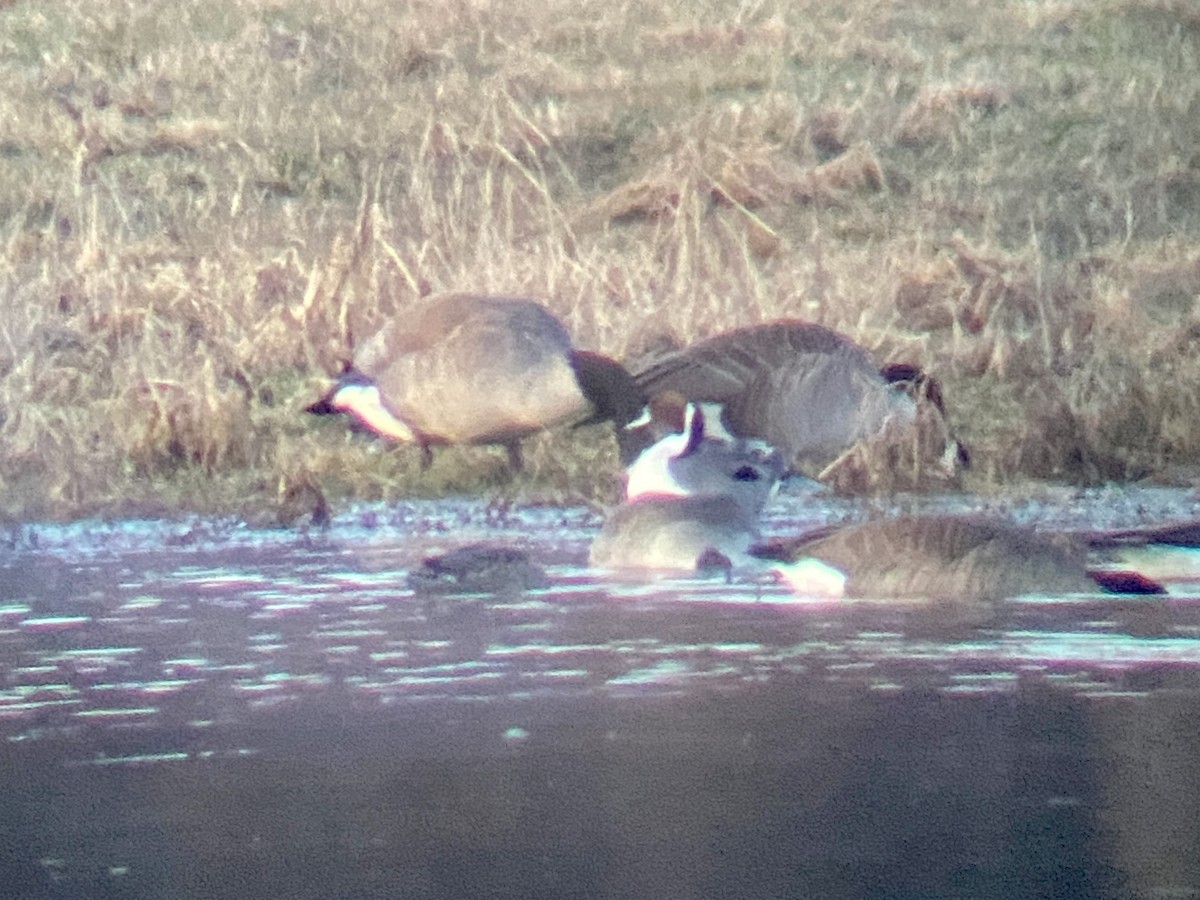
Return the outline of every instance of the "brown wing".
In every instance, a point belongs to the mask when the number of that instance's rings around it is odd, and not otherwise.
[[[1081,548],[1061,545],[1029,529],[1001,521],[949,516],[916,516],[877,520],[839,529],[820,539],[799,541],[792,558],[812,556],[847,573],[847,594],[862,597],[931,597],[970,601],[989,600],[1035,592],[1077,592],[1095,590],[1097,585],[1087,574]]]
[[[725,332],[672,353],[634,375],[647,396],[674,389],[691,400],[726,403],[736,398],[759,380],[763,374],[794,366],[804,367],[806,358],[817,358],[832,354],[843,354],[860,359],[863,366],[873,371],[873,365],[863,350],[847,338],[823,326],[797,320],[780,320]]]

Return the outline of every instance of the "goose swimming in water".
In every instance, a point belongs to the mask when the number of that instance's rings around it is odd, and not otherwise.
[[[1134,573],[1091,570],[1087,563],[1087,548],[1082,542],[1053,538],[1007,521],[969,516],[930,515],[887,518],[817,531],[791,540],[769,542],[751,549],[753,557],[784,563],[776,570],[798,593],[857,598],[896,599],[943,599],[963,601],[992,601],[1031,593],[1083,593],[1104,590],[1120,593],[1162,593],[1161,586]],[[792,568],[797,561],[805,565],[800,571]]]
[[[423,595],[485,593],[498,594],[512,594],[549,587],[549,581],[544,570],[532,561],[524,551],[516,548],[483,544],[472,544],[454,549],[446,553],[425,558],[422,564],[409,572],[408,583],[415,594]]]
[[[761,466],[773,478],[769,484],[764,484],[763,505],[774,490],[785,469],[782,457],[763,441],[733,437],[720,423],[720,409],[714,405],[687,403],[679,394],[659,396],[651,400],[643,417],[627,425],[624,430],[647,427],[661,434],[660,438],[640,453],[626,468],[626,500],[631,501],[650,494],[683,496],[728,494],[732,483],[753,479],[754,467]]]

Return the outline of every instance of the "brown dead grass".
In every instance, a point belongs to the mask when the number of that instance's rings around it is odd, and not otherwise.
[[[1200,309],[1200,27],[1193,3],[1150,0],[993,5],[936,3],[662,4],[411,2],[144,4],[73,0],[48,6],[0,3],[0,509],[13,518],[199,509],[281,521],[319,512],[328,497],[376,499],[464,490],[546,499],[611,499],[617,460],[602,429],[548,436],[529,446],[530,473],[511,481],[491,450],[450,449],[422,474],[413,451],[389,450],[298,413],[361,338],[420,297],[441,289],[520,293],[542,298],[566,321],[581,345],[629,357],[662,340],[682,341],[775,316],[801,316],[850,333],[881,361],[916,360],[941,379],[956,427],[973,449],[975,488],[1031,477],[1091,481],[1180,471],[1200,454]],[[851,486],[874,487],[869,467]]]

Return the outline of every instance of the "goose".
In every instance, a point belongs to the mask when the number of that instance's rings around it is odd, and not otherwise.
[[[591,424],[611,419],[619,427],[636,417],[644,405],[643,394],[622,365],[598,353],[575,349],[564,325],[539,302],[526,298],[455,293],[437,296],[397,318],[361,345],[331,389],[305,411],[316,414],[349,413],[374,433],[394,441],[419,444],[423,469],[431,465],[433,444],[496,444],[505,447],[513,470],[523,468],[519,440],[537,431],[562,423]]]
[[[689,403],[676,393],[670,392],[650,400],[642,417],[628,424],[618,434],[645,427],[662,435],[630,462],[626,469],[626,501],[632,501],[646,495],[711,495],[728,493],[730,482],[754,481],[761,466],[769,473],[761,499],[764,504],[777,485],[785,470],[781,455],[763,441],[733,437],[720,423],[720,409],[714,405]]]
[[[776,489],[785,468],[778,454],[766,453],[757,442],[730,441],[705,435],[705,415],[695,404],[687,404],[685,440],[673,434],[643,452],[630,469],[626,501],[609,515],[590,548],[589,563],[598,568],[645,570],[653,569],[694,570],[699,562],[716,558],[742,562],[749,548],[759,540],[758,523],[760,513]]]
[[[817,531],[788,540],[770,542],[750,548],[750,556],[778,563],[776,571],[797,593],[835,597],[913,600],[933,598],[972,602],[985,602],[1034,593],[1163,593],[1163,586],[1134,572],[1089,569],[1086,544],[1063,536],[1053,538],[1008,521],[974,516],[930,515],[894,517]]]
[[[690,401],[721,405],[728,429],[736,435],[763,439],[784,454],[792,468],[809,473],[825,473],[846,453],[862,443],[907,433],[917,426],[919,400],[931,409],[940,429],[940,463],[949,471],[969,462],[966,450],[951,434],[945,420],[945,407],[938,384],[915,366],[897,363],[880,370],[861,347],[844,335],[817,324],[790,318],[730,330],[664,356],[635,372],[635,378],[647,397],[674,390]],[[624,447],[623,456],[631,459],[639,448]]]
[[[607,519],[588,552],[590,566],[607,569],[647,571],[664,570],[687,572],[702,568],[702,562],[715,559],[725,560],[724,567],[746,564],[749,549],[759,540],[758,515],[731,495],[697,496],[649,495],[621,505]]]

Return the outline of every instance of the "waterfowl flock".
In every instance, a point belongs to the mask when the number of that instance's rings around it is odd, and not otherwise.
[[[419,445],[424,467],[438,444],[496,444],[506,448],[512,469],[522,468],[521,439],[554,426],[612,421],[626,472],[626,498],[607,517],[590,547],[589,562],[596,569],[639,576],[713,569],[773,575],[803,596],[979,602],[1032,593],[1161,592],[1163,587],[1144,575],[1089,566],[1089,541],[1049,536],[998,518],[935,515],[886,518],[767,540],[760,531],[762,512],[785,477],[822,476],[846,454],[872,442],[905,440],[923,404],[937,416],[941,439],[931,451],[947,471],[967,464],[970,456],[952,432],[939,386],[915,365],[878,366],[850,338],[815,324],[785,319],[732,330],[652,359],[631,373],[614,359],[575,347],[565,326],[535,299],[463,294],[435,296],[361,345],[328,392],[307,410],[317,414],[346,413],[382,438]],[[508,548],[468,547],[429,560],[409,577],[417,592],[544,587],[542,572],[524,553]],[[1095,537],[1092,545],[1158,540],[1154,532],[1123,532]],[[1167,539],[1200,537],[1195,527],[1171,530]]]

